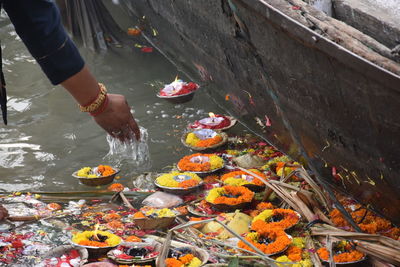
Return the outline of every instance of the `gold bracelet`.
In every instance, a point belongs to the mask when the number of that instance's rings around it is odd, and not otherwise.
[[[103,83],[99,83],[100,92],[99,93],[96,99],[90,104],[86,106],[79,105],[80,110],[83,112],[92,112],[96,111],[99,107],[101,107],[103,103],[106,100],[107,90]]]

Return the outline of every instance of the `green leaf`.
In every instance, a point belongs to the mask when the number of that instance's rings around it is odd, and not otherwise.
[[[228,267],[239,267],[239,258],[237,257],[233,258],[231,258],[233,259],[229,262]]]

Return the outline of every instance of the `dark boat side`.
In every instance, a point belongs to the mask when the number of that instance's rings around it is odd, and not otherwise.
[[[118,20],[124,14],[130,16],[133,24],[139,18],[149,41],[195,80],[201,80],[212,96],[244,124],[283,151],[306,164],[324,181],[348,193],[394,221],[400,224],[400,199],[398,193],[400,183],[398,179],[400,151],[397,147],[400,143],[398,132],[400,121],[398,114],[400,103],[400,65],[390,59],[371,62],[323,36],[321,29],[311,29],[285,14],[298,7],[290,5],[287,1],[259,0],[205,0],[201,1],[191,0],[159,1],[153,0],[122,0],[123,8],[111,15]],[[152,35],[152,27],[159,31],[157,36]]]

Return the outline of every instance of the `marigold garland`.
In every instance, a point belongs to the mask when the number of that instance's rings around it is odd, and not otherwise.
[[[222,158],[214,154],[208,154],[197,153],[183,157],[178,163],[178,166],[180,170],[185,171],[204,172],[214,170],[223,167],[224,162]],[[190,160],[195,157],[208,157],[209,161],[200,163],[192,162]]]
[[[172,172],[170,173],[161,175],[156,179],[156,183],[161,186],[169,187],[174,188],[187,188],[196,186],[202,181],[200,177],[196,174],[188,172],[182,172],[184,173],[178,172]],[[180,182],[179,179],[176,179],[176,177],[183,176],[190,177],[190,179],[186,180]]]
[[[212,146],[218,144],[223,141],[223,140],[222,136],[218,134],[211,138],[204,139],[200,139],[195,133],[188,133],[185,140],[186,144],[187,144],[193,147],[197,147],[204,148]]]
[[[348,208],[347,209],[353,219],[358,225],[362,231],[371,234],[381,234],[397,240],[400,236],[400,229],[392,226],[390,221],[376,215],[372,212],[364,208],[361,208],[360,204],[354,206],[355,210],[354,211]],[[350,224],[347,221],[342,214],[338,209],[333,209],[330,213],[331,220],[336,226],[346,228],[351,228]]]
[[[251,243],[256,247],[266,254],[269,255],[278,253],[286,249],[290,245],[291,241],[287,234],[280,228],[275,227],[271,227],[268,232],[261,234],[257,232],[252,232],[246,235],[245,239]],[[254,250],[243,242],[239,240],[238,247],[254,252]],[[268,239],[267,244],[261,242],[266,239]]]
[[[349,262],[358,261],[364,258],[365,256],[366,255],[356,250],[351,249],[347,251],[333,256],[333,258],[334,262],[339,263]],[[319,249],[318,248],[317,252],[320,258],[325,261],[329,261],[329,254],[328,250],[324,247]]]
[[[290,209],[274,209],[272,210],[265,210],[253,219],[251,229],[261,233],[269,226],[279,227],[283,229],[287,229],[297,224],[300,218],[296,212]],[[278,217],[279,221],[268,222],[275,217]]]
[[[210,190],[206,198],[206,201],[213,204],[217,204],[236,205],[243,203],[251,202],[254,196],[254,192],[251,191],[245,187],[241,186],[224,186],[220,188],[214,188]]]
[[[236,185],[240,186],[249,184],[253,184],[259,186],[265,186],[265,184],[257,178],[253,176],[248,174],[247,172],[241,171],[234,171],[225,174],[221,177],[221,181],[222,181],[227,185]],[[259,171],[255,169],[251,169],[248,171],[250,171],[261,177],[265,180],[267,180],[267,179],[266,175]],[[248,181],[246,178],[249,176],[253,177],[251,181]]]

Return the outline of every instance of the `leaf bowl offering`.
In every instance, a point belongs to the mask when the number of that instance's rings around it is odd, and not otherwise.
[[[181,139],[182,144],[187,147],[193,150],[199,151],[210,150],[221,146],[225,144],[228,140],[228,135],[225,133],[216,131],[209,129],[201,129],[199,130],[195,130],[191,132],[184,134]]]
[[[161,250],[162,246],[160,243],[153,240],[146,242],[124,242],[120,244],[117,248],[111,250],[106,254],[109,258],[120,264],[130,265],[136,263],[145,263],[153,261],[157,258]]]
[[[192,123],[187,126],[187,128],[191,130],[210,129],[223,131],[228,129],[232,127],[236,124],[237,120],[234,118],[230,116],[216,115],[215,114],[210,112],[208,117],[199,120]]]
[[[193,91],[185,94],[170,96],[165,96],[158,94],[157,95],[158,98],[166,99],[168,101],[175,104],[179,104],[187,102],[192,100],[194,96],[195,92],[196,91]]]
[[[73,235],[71,242],[73,246],[86,248],[89,254],[90,258],[96,258],[104,256],[107,252],[119,245],[121,242],[121,238],[116,235],[106,231],[86,231],[78,233]]]
[[[367,255],[355,249],[355,245],[352,241],[346,240],[342,240],[340,241],[336,241],[332,243],[333,260],[336,264],[340,265],[355,264],[354,266],[358,266],[356,264],[365,260]],[[325,262],[329,262],[330,254],[326,247],[322,247],[317,250],[317,253],[320,259]]]
[[[79,170],[74,172],[72,175],[73,177],[78,178],[81,183],[90,186],[97,186],[110,184],[114,180],[115,176],[121,171],[119,169],[105,165],[100,165],[98,166],[93,168],[89,167],[85,167]]]
[[[187,102],[191,100],[193,98],[195,91],[196,91],[201,87],[197,84],[192,82],[187,83],[183,81],[176,78],[174,82],[171,83],[166,85],[161,89],[157,95],[157,97],[165,99],[170,102],[173,103],[177,104]]]
[[[164,229],[170,226],[175,220],[178,213],[172,210],[166,208],[162,209],[153,209],[153,208],[146,211],[142,210],[135,213],[132,219],[136,226],[142,230],[151,230]]]
[[[203,183],[201,179],[197,174],[188,172],[170,172],[172,173],[167,173],[160,176],[153,182],[159,188],[166,192],[178,195],[184,195],[192,193],[198,190],[202,187]]]
[[[177,167],[179,171],[184,172],[189,172],[194,173],[202,177],[218,171],[224,168],[224,160],[220,157],[214,154],[205,154],[198,153],[190,155],[184,157],[178,162]]]

